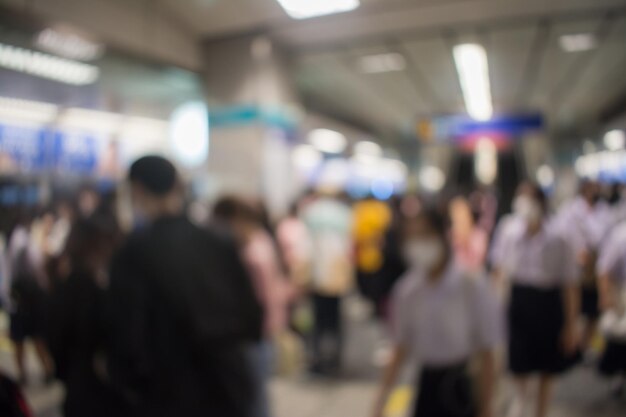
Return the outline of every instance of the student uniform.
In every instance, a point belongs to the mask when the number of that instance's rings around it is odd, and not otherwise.
[[[626,219],[614,229],[607,241],[603,246],[597,266],[597,272],[599,276],[608,275],[614,282],[618,290],[614,293],[619,294],[626,289]],[[626,372],[626,340],[619,340],[608,338],[605,351],[599,365],[600,373],[607,375],[611,375],[622,372]]]
[[[564,322],[562,292],[564,286],[577,282],[577,269],[573,250],[557,229],[546,222],[536,235],[528,235],[526,227],[518,227],[509,230],[507,235],[500,243],[498,267],[505,271],[512,284],[508,315],[509,347],[509,367],[513,374],[523,375],[537,372],[555,374],[564,371],[575,359],[565,357],[561,350],[560,337]]]
[[[580,195],[570,203],[565,205],[558,216],[558,227],[572,245],[576,255],[584,251],[595,260],[602,242],[606,236],[612,224],[612,214],[608,205],[601,201],[591,207]],[[588,318],[594,320],[599,317],[598,297],[594,261],[591,261],[591,268],[579,270],[579,275],[582,279],[582,289],[581,312]]]
[[[472,355],[482,350],[495,348],[502,338],[503,329],[499,304],[484,280],[470,278],[456,264],[450,263],[439,282],[433,284],[429,283],[424,272],[415,269],[407,273],[395,287],[392,296],[392,326],[395,342],[408,348],[419,360],[422,366],[418,381],[419,391],[413,417],[473,417],[477,415],[471,381],[467,372],[467,364]]]

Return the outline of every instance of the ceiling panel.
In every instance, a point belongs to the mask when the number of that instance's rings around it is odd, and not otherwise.
[[[520,95],[533,43],[538,30],[536,25],[531,25],[527,27],[493,31],[487,35],[488,43],[487,47],[490,66],[490,73],[494,103],[494,108],[499,112],[512,112],[524,109],[520,100]]]
[[[551,112],[557,104],[553,102],[553,98],[567,81],[571,71],[577,67],[580,62],[590,58],[594,51],[576,52],[572,53],[563,51],[559,44],[560,36],[569,34],[590,33],[596,33],[602,21],[599,17],[590,19],[553,23],[551,27],[549,39],[545,45],[542,61],[534,85],[528,86],[531,92],[528,103],[530,108],[544,109]]]
[[[443,37],[407,42],[404,43],[407,53],[419,72],[425,77],[425,81],[431,91],[433,96],[432,101],[434,102],[431,108],[432,112],[458,112],[463,110],[463,100],[457,75],[454,65],[450,43]]]
[[[594,121],[603,108],[611,102],[619,95],[626,91],[626,17],[621,17],[612,23],[611,29],[606,38],[600,45],[589,65],[585,67],[579,81],[573,85],[559,113],[563,118],[570,114],[576,114]]]

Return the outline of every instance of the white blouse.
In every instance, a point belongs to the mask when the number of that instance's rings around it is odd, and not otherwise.
[[[429,283],[424,273],[418,270],[412,270],[401,279],[394,289],[392,297],[392,327],[395,342],[408,347],[425,366],[442,366],[455,364],[467,360],[476,352],[496,347],[503,339],[504,329],[502,309],[495,295],[482,277],[471,278],[451,263],[437,283]]]
[[[539,232],[534,235],[529,235],[525,223],[521,219],[499,240],[498,256],[493,265],[504,271],[507,276],[515,283],[541,288],[550,288],[559,287],[577,281],[579,275],[574,249],[568,242],[559,228],[549,221],[545,221]]]

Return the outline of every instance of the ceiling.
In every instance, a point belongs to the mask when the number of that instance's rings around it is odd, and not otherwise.
[[[194,43],[201,40],[208,42],[250,33],[265,33],[293,55],[295,83],[307,107],[369,130],[382,138],[392,139],[410,135],[418,117],[463,112],[464,105],[452,55],[452,47],[459,42],[471,41],[483,44],[487,50],[495,112],[504,113],[541,111],[546,115],[552,134],[566,138],[588,134],[613,116],[626,111],[626,0],[361,0],[362,6],[353,12],[299,21],[289,18],[275,0],[81,0],[79,9],[75,0],[0,0],[4,4],[30,10],[54,19],[64,17],[93,30],[107,43],[145,53],[187,68],[202,70],[202,55]],[[355,60],[361,55],[394,52],[404,55],[407,65],[403,71],[365,76],[355,67]],[[595,33],[599,47],[587,52],[566,53],[558,46],[559,35],[574,33]]]
[[[168,9],[208,41],[238,34],[263,31],[288,48],[295,57],[296,84],[307,106],[342,119],[386,138],[412,135],[417,117],[463,112],[464,104],[452,55],[452,45],[465,41],[479,42],[487,48],[495,113],[540,112],[546,115],[551,133],[563,137],[587,134],[603,122],[603,114],[626,95],[626,4],[625,0],[576,0],[560,1],[530,0],[362,0],[362,6],[354,12],[301,21],[290,19],[275,0],[166,0]],[[372,75],[362,74],[354,63],[359,56],[388,52],[401,53],[407,61],[406,70]],[[590,51],[571,53],[563,51],[558,44],[560,35],[591,32],[598,38],[598,47]]]

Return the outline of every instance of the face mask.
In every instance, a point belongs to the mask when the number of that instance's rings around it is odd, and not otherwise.
[[[522,218],[528,222],[532,223],[536,223],[541,220],[542,212],[540,205],[537,202],[526,196],[520,196],[515,199],[513,206],[514,213]]]
[[[405,245],[403,250],[405,259],[410,266],[416,266],[428,270],[440,262],[444,254],[444,248],[439,239],[429,238],[431,239],[417,239],[409,240]]]

